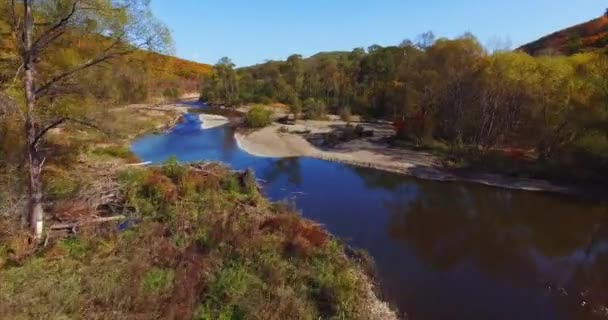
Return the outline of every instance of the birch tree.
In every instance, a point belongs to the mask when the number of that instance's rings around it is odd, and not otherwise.
[[[25,130],[26,154],[29,169],[27,218],[35,239],[40,240],[44,225],[43,190],[41,176],[46,157],[42,154],[40,146],[49,130],[68,122],[74,122],[86,125],[91,125],[90,121],[48,110],[53,104],[48,103],[48,99],[55,99],[63,94],[62,88],[75,80],[79,73],[115,58],[141,49],[159,51],[169,48],[170,38],[168,30],[152,16],[148,0],[11,0],[10,9],[13,33],[17,43],[21,64],[17,74],[22,80],[25,105],[23,112],[25,119]],[[78,61],[63,68],[45,69],[44,62],[47,52],[60,48],[67,35],[81,39],[95,39],[99,47],[86,49],[87,54]]]

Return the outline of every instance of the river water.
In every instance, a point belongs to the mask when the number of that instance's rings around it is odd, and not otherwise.
[[[229,127],[201,130],[197,115],[187,115],[185,121],[167,134],[145,136],[133,142],[132,149],[142,160],[160,163],[175,155],[179,161],[191,162],[207,160],[224,162],[236,169],[252,168],[260,179],[265,180],[264,191],[269,198],[276,201],[287,199],[294,202],[305,217],[323,223],[329,231],[356,247],[366,250],[375,260],[383,298],[407,313],[413,319],[593,319],[590,309],[600,303],[608,303],[608,208],[597,200],[581,199],[560,195],[509,190],[464,183],[426,181],[371,169],[307,158],[263,158],[252,156],[239,149]]]

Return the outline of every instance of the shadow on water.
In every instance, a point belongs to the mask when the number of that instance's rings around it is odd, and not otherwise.
[[[347,240],[351,245],[367,250],[375,259],[384,297],[415,319],[590,319],[589,306],[607,301],[608,275],[608,253],[607,206],[566,196],[499,189],[464,183],[445,183],[419,180],[380,171],[307,158],[291,158],[279,159],[254,157],[239,149],[228,126],[201,131],[198,116],[190,114],[183,123],[167,134],[146,136],[134,142],[131,149],[143,160],[160,163],[172,156],[187,162],[206,160],[224,162],[237,169],[253,168],[260,179],[264,179],[264,192],[273,200],[292,199],[306,217],[323,223],[331,233]]]

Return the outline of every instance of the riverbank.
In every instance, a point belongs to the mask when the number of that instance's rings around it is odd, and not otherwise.
[[[253,132],[236,132],[235,138],[239,147],[250,154],[261,157],[309,157],[377,169],[416,177],[422,179],[441,181],[456,181],[476,183],[496,187],[518,190],[554,192],[554,193],[571,194],[580,192],[577,188],[559,185],[544,180],[516,178],[494,174],[470,172],[459,172],[443,167],[437,157],[428,153],[392,147],[381,141],[382,136],[387,134],[385,125],[374,131],[380,133],[380,137],[357,139],[328,148],[321,149],[313,145],[301,135],[288,132],[299,132],[306,130],[316,133],[330,132],[334,126],[344,125],[334,121],[313,121],[311,122],[301,122],[294,126],[287,126],[275,124]]]
[[[304,218],[285,206],[275,204],[266,199],[257,187],[255,177],[250,171],[238,172],[217,163],[188,165],[170,161],[162,166],[141,166],[132,164],[139,161],[129,149],[130,138],[154,131],[159,127],[180,118],[185,110],[179,103],[163,105],[142,104],[113,109],[102,121],[116,136],[109,137],[91,128],[65,128],[50,133],[48,142],[74,158],[50,158],[45,168],[45,207],[47,211],[44,250],[38,250],[11,219],[0,219],[0,303],[0,313],[8,318],[71,318],[76,317],[125,318],[224,318],[237,314],[245,318],[331,318],[341,316],[351,319],[398,319],[396,313],[376,295],[374,283],[366,271],[370,268],[349,255],[347,249],[327,232],[322,225]],[[209,127],[225,123],[223,118],[204,116]],[[36,285],[19,291],[24,279],[36,279]],[[17,210],[9,216],[18,217]]]
[[[229,123],[229,119],[226,117],[218,115],[206,114],[203,113],[199,115],[199,118],[202,124],[201,127],[203,129],[210,129],[221,126],[225,125]]]

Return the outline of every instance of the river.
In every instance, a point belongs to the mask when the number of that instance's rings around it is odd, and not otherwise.
[[[168,133],[143,137],[133,142],[132,149],[142,160],[160,163],[175,155],[179,161],[221,161],[237,169],[252,168],[264,183],[264,191],[271,200],[292,200],[305,217],[323,223],[329,231],[355,247],[366,250],[375,260],[383,298],[407,313],[411,319],[580,319],[593,318],[588,309],[608,299],[608,208],[599,201],[554,194],[510,190],[465,183],[426,181],[371,169],[307,158],[263,158],[252,156],[239,149],[228,126],[201,131],[197,115],[189,114],[184,122]]]

